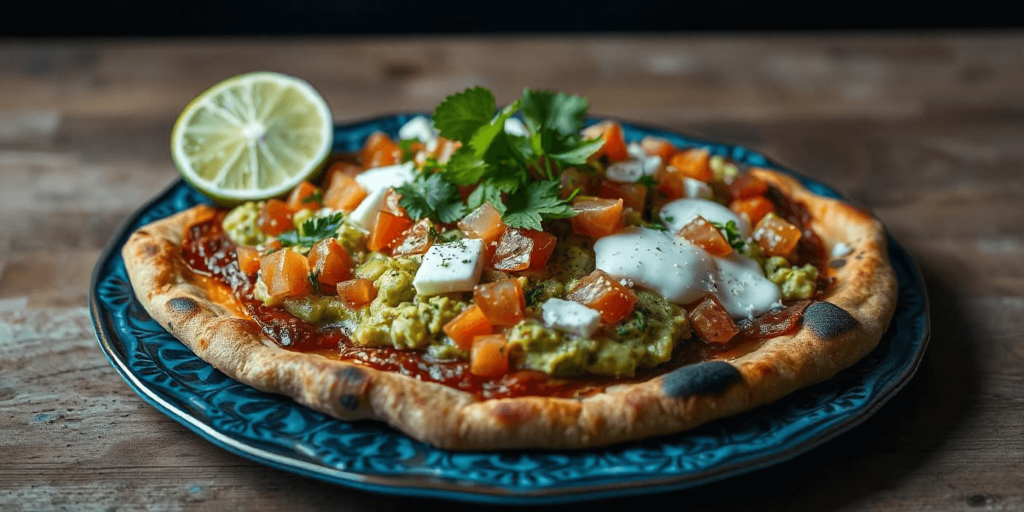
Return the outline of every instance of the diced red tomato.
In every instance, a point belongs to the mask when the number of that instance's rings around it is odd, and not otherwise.
[[[470,372],[475,375],[483,377],[496,377],[508,373],[509,365],[509,359],[507,351],[507,340],[503,334],[496,334],[492,335],[478,336],[474,338],[470,355]]]
[[[686,177],[682,172],[671,166],[663,166],[655,173],[655,180],[658,184],[658,190],[662,195],[671,200],[679,199],[685,197],[685,183],[684,178]]]
[[[401,234],[399,238],[395,240],[392,246],[392,256],[407,256],[421,254],[425,254],[429,249],[433,243],[433,237],[432,233],[433,225],[429,219],[423,219]]]
[[[571,224],[575,233],[595,238],[606,236],[616,232],[623,228],[624,224],[623,199],[608,199],[586,196],[576,197],[573,203],[573,208],[577,215],[571,218]]]
[[[362,164],[365,169],[388,166],[401,163],[402,153],[401,147],[382,132],[375,132],[369,136],[364,145],[362,152]]]
[[[288,297],[297,297],[309,295],[313,292],[312,284],[309,280],[309,266],[306,257],[292,250],[283,249],[262,257],[260,261],[260,278],[266,286],[268,294],[273,302]]]
[[[604,271],[598,269],[580,280],[577,286],[567,295],[566,299],[578,302],[600,312],[603,321],[608,324],[615,324],[629,315],[638,299],[633,291],[620,283]]]
[[[584,129],[582,133],[585,139],[603,138],[604,142],[603,146],[589,158],[594,160],[604,156],[611,162],[620,161],[628,159],[628,153],[622,129],[619,123],[612,121],[605,121]]]
[[[659,137],[647,136],[641,140],[641,146],[646,154],[652,156],[659,156],[664,164],[668,164],[673,156],[678,152],[677,148],[667,140]]]
[[[239,267],[242,272],[249,275],[257,273],[260,268],[260,257],[259,253],[254,247],[242,246],[236,246],[236,254]]]
[[[728,206],[731,210],[746,218],[751,226],[755,226],[768,214],[774,212],[774,206],[771,201],[761,195],[747,199],[741,199],[735,200]]]
[[[335,239],[331,238],[316,243],[311,249],[308,255],[308,260],[311,271],[316,274],[321,285],[328,287],[334,287],[340,282],[350,279],[352,274],[352,261],[350,255]]]
[[[334,210],[338,210],[348,212],[355,210],[359,205],[368,195],[367,191],[352,177],[346,174],[338,173],[333,176],[330,183],[330,186],[324,196],[324,205]]]
[[[599,197],[610,199],[622,199],[625,208],[629,208],[636,212],[643,212],[646,206],[647,194],[648,190],[646,185],[635,183],[621,183],[609,180],[602,180]]]
[[[736,176],[732,182],[728,187],[730,197],[734,200],[751,198],[764,195],[768,190],[768,184],[750,173],[743,173]]]
[[[307,181],[303,181],[293,189],[289,195],[287,202],[288,207],[294,212],[302,210],[318,210],[322,207],[320,201],[317,197],[319,190],[316,186]]]
[[[277,236],[283,233],[295,229],[292,221],[293,213],[286,203],[277,199],[271,199],[265,202],[260,214],[257,224],[258,228],[265,233],[271,236]]]
[[[591,175],[574,167],[569,167],[562,172],[560,179],[561,183],[561,187],[559,196],[564,200],[576,193],[583,195],[588,195],[590,188],[592,179]]]
[[[474,289],[474,302],[481,310],[491,325],[502,327],[509,327],[515,325],[525,317],[525,300],[522,288],[518,279],[506,279],[500,281],[478,285]]]
[[[283,248],[283,244],[278,240],[275,239],[270,241],[263,245],[263,250],[262,255],[266,255],[281,249]]]
[[[474,304],[465,309],[458,315],[443,326],[443,331],[455,342],[456,346],[462,350],[471,350],[474,337],[493,333],[493,327],[489,322],[480,307]]]
[[[406,210],[400,205],[400,201],[403,196],[394,190],[396,189],[391,188],[386,191],[384,195],[381,208],[382,210],[397,216],[404,217],[408,217]]]
[[[682,237],[705,250],[712,255],[722,257],[731,254],[733,250],[731,246],[721,232],[703,217],[699,215],[680,229],[678,234]]]
[[[336,161],[331,164],[326,173],[326,178],[323,183],[324,188],[327,189],[331,188],[334,184],[335,178],[340,175],[345,176],[349,178],[353,178],[363,171],[362,167],[354,163],[343,161]]]
[[[678,153],[671,158],[669,164],[674,167],[685,176],[705,182],[710,184],[714,179],[714,175],[710,167],[710,154],[708,150],[704,149],[689,149]]]
[[[769,256],[780,256],[788,258],[797,245],[802,235],[801,230],[772,212],[765,216],[758,224],[753,233],[753,237],[758,243],[763,253]]]
[[[557,239],[554,235],[541,231],[507,228],[497,247],[492,262],[492,267],[499,270],[508,271],[537,270],[542,269],[546,264],[554,250]]]
[[[354,309],[360,309],[370,304],[377,296],[378,292],[372,281],[365,279],[353,279],[345,281],[339,282],[336,287],[336,291],[339,298],[345,302],[348,306]]]
[[[448,162],[455,151],[459,149],[462,144],[461,142],[448,139],[442,137],[438,137],[437,144],[433,152],[435,158],[439,164],[444,164]]]
[[[494,206],[489,203],[485,203],[458,222],[458,227],[469,237],[484,240],[484,262],[490,262],[499,242],[507,227],[502,220],[501,215]]]
[[[690,324],[700,339],[713,343],[726,343],[737,334],[739,330],[732,318],[715,297],[709,295],[689,313]]]
[[[372,251],[379,251],[390,246],[408,229],[414,224],[411,218],[398,216],[382,210],[377,213],[375,224],[367,240],[367,248]]]

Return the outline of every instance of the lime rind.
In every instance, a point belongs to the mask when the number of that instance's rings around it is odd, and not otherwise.
[[[313,176],[320,170],[331,150],[333,129],[333,121],[327,104],[308,82],[282,74],[269,72],[257,72],[237,76],[219,83],[196,98],[185,108],[175,124],[171,139],[172,156],[185,180],[202,193],[221,203],[236,203],[241,201],[266,199],[284,194],[300,182]]]

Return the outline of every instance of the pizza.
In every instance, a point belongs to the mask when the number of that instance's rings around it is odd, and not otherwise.
[[[412,118],[395,136],[370,134],[359,153],[334,155],[320,176],[298,184],[287,195],[226,206],[199,205],[139,228],[124,245],[123,256],[137,298],[153,318],[200,357],[235,380],[283,396],[340,420],[378,419],[419,440],[451,450],[570,449],[599,446],[679,432],[777,400],[794,391],[832,377],[874,349],[888,325],[896,305],[896,279],[888,258],[884,227],[872,215],[842,201],[813,194],[788,174],[742,166],[701,146],[679,147],[660,137],[627,138],[620,123],[610,120],[586,126],[586,99],[531,89],[497,114],[491,92],[478,87],[447,97],[431,118]]]

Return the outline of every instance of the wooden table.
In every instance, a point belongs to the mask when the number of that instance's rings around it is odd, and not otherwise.
[[[931,297],[933,335],[928,353],[915,379],[867,423],[793,461],[746,476],[671,496],[680,507],[696,510],[948,509],[1024,509],[1024,160],[1024,33],[998,34],[752,36],[428,39],[2,42],[0,50],[0,509],[300,509],[385,510],[470,508],[447,503],[380,496],[327,485],[255,464],[216,448],[142,402],[111,368],[97,347],[86,308],[89,274],[101,249],[125,216],[177,177],[167,148],[171,126],[179,110],[193,97],[224,77],[261,68],[306,77],[324,94],[339,122],[386,113],[430,109],[446,94],[474,83],[492,87],[500,101],[512,100],[525,85],[586,94],[595,112],[751,146],[826,182],[875,212],[921,264]],[[593,503],[593,509],[638,509],[655,503],[653,497]]]

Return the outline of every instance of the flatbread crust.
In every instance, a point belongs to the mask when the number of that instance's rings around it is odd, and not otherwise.
[[[682,367],[644,382],[611,386],[603,392],[582,398],[527,397],[481,400],[466,392],[398,374],[281,349],[247,318],[230,296],[214,293],[190,272],[182,258],[180,246],[187,226],[210,213],[210,207],[199,206],[139,228],[124,246],[123,255],[136,295],[153,318],[202,358],[232,378],[264,391],[283,394],[306,406],[342,420],[373,419],[383,421],[417,439],[449,450],[494,450],[520,448],[559,449],[593,447],[673,433],[773,402],[796,390],[827,379],[859,360],[877,345],[894,312],[898,285],[888,258],[884,227],[867,212],[839,201],[814,195],[792,178],[772,171],[754,168],[751,172],[809,210],[813,228],[828,250],[841,241],[853,249],[840,266],[835,260],[828,270],[838,279],[823,301],[808,306],[798,333],[769,339],[755,351],[732,360],[706,362]]]

